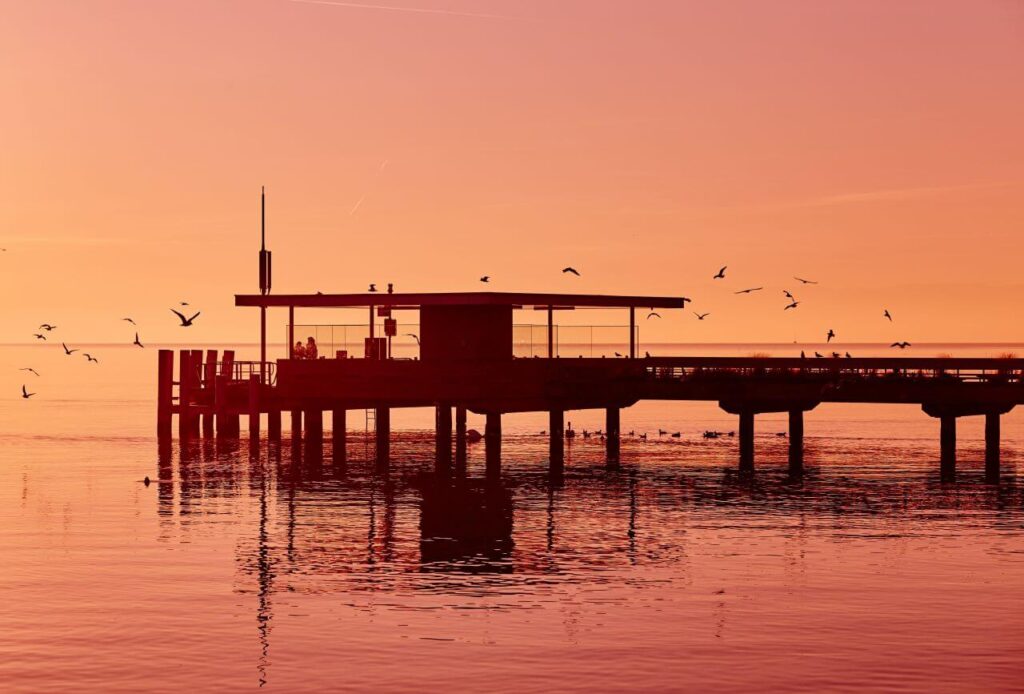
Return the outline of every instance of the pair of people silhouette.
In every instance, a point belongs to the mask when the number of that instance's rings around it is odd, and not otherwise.
[[[318,359],[318,351],[316,342],[312,336],[309,336],[305,345],[301,341],[297,341],[293,349],[293,359]]]

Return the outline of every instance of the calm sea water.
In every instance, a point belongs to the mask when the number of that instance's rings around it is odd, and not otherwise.
[[[808,473],[799,484],[787,479],[783,416],[758,416],[757,471],[752,480],[736,475],[736,439],[703,440],[703,429],[735,430],[737,423],[710,403],[643,403],[623,412],[623,430],[650,433],[647,442],[625,437],[620,470],[606,470],[601,443],[577,438],[567,450],[567,475],[559,486],[547,480],[543,415],[506,416],[502,484],[482,483],[483,447],[470,446],[469,482],[449,489],[432,483],[431,411],[395,412],[392,470],[387,477],[374,475],[362,412],[349,412],[350,462],[345,471],[292,459],[289,445],[252,457],[246,444],[204,441],[159,455],[154,435],[156,351],[98,345],[87,348],[102,361],[95,365],[51,347],[0,346],[0,690],[7,692],[98,691],[440,691],[1023,691],[1024,668],[1024,494],[1016,479],[1024,448],[1024,418],[1016,410],[1004,418],[1003,482],[997,487],[982,483],[982,422],[968,417],[960,423],[959,481],[943,485],[938,478],[938,425],[913,406],[823,405],[806,416]],[[657,353],[792,354],[794,346],[659,347]],[[992,356],[1024,346],[915,345],[916,355]],[[601,412],[574,412],[576,430],[603,428]],[[858,354],[889,353],[882,347],[839,345]],[[22,383],[38,395],[21,399]],[[681,437],[657,436],[659,427]]]

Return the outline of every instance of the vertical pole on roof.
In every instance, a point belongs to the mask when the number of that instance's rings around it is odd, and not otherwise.
[[[547,355],[549,359],[554,357],[554,351],[553,346],[554,338],[553,315],[553,308],[550,304],[547,309],[547,316],[548,320],[547,331],[548,353]]]
[[[630,305],[629,314],[629,354],[630,358],[636,358],[635,316],[635,307]]]
[[[294,346],[295,342],[294,335],[294,306],[289,306],[289,319],[288,342],[288,359],[294,359]]]
[[[261,383],[266,383],[266,319],[266,306],[261,306],[260,311],[260,379]]]

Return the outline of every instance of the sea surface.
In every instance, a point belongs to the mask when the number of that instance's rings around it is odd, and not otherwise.
[[[244,433],[242,442],[205,440],[159,452],[155,435],[156,348],[88,345],[98,364],[50,346],[0,346],[0,692],[490,691],[909,692],[1024,691],[1024,494],[1017,476],[1024,457],[1024,412],[1015,411],[1003,418],[1003,475],[1000,485],[984,484],[981,418],[961,419],[957,482],[941,483],[938,468],[938,423],[913,406],[823,405],[806,415],[807,472],[801,481],[787,478],[784,415],[758,416],[754,477],[738,475],[736,438],[703,439],[704,429],[735,430],[737,423],[711,403],[641,403],[622,414],[624,436],[621,467],[608,470],[598,437],[571,441],[562,482],[548,480],[544,414],[504,417],[503,476],[497,485],[483,482],[483,445],[471,445],[468,480],[451,486],[432,479],[432,411],[395,411],[391,473],[375,474],[364,412],[349,411],[349,463],[343,470],[330,465],[330,431],[323,463],[293,457],[288,444],[251,455]],[[654,354],[791,354],[814,345],[646,345]],[[1024,345],[915,345],[907,356],[1024,354]],[[568,416],[577,431],[603,429],[603,412],[581,411]],[[838,345],[859,355],[891,354],[885,345]],[[247,345],[237,357],[253,358],[256,348]],[[470,415],[469,426],[483,430],[482,418]]]

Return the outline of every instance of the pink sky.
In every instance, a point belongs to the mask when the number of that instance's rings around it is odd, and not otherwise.
[[[123,340],[125,314],[136,317],[147,341],[254,339],[256,313],[232,307],[234,292],[255,292],[259,186],[268,186],[269,238],[275,261],[275,291],[348,292],[393,280],[400,290],[478,290],[480,274],[492,275],[491,289],[687,295],[709,320],[678,313],[643,329],[645,340],[717,341],[818,340],[830,326],[846,340],[1024,340],[1020,320],[1024,174],[1024,6],[1017,2],[552,2],[387,0],[383,9],[280,0],[0,0],[0,87],[5,95],[0,124],[0,291],[4,298],[0,341],[29,341],[40,321],[56,322],[69,340]],[[187,336],[167,309],[182,299],[204,312]],[[783,312],[785,288],[804,301],[798,310]],[[762,295],[736,297],[731,291],[762,284]],[[353,323],[361,314],[304,317]],[[799,288],[793,274],[819,279],[817,287]],[[730,265],[725,282],[710,279],[720,265]],[[581,269],[582,279],[561,275],[565,264]]]

